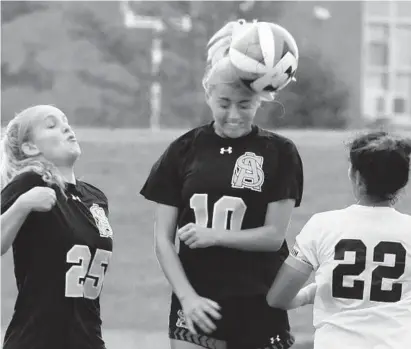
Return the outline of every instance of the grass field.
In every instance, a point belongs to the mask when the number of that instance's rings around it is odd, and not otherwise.
[[[83,154],[77,167],[77,175],[99,187],[108,195],[110,206],[110,218],[115,236],[115,247],[111,266],[107,275],[101,299],[104,331],[108,349],[127,349],[131,348],[160,349],[168,347],[166,334],[169,296],[170,290],[159,268],[153,252],[153,204],[145,201],[138,193],[153,163],[171,140],[183,132],[171,131],[156,133],[137,131],[78,130],[77,134],[82,146]],[[305,177],[305,188],[302,206],[295,211],[288,235],[288,242],[292,244],[297,233],[312,214],[320,211],[341,208],[353,202],[347,176],[347,155],[344,143],[355,134],[343,132],[294,131],[280,132],[294,140],[299,149],[304,163]],[[11,252],[1,259],[1,323],[3,328],[7,326],[12,314],[16,293]],[[290,313],[292,327],[299,343],[295,347],[299,349],[312,349],[311,337],[313,333],[311,307],[305,307]],[[411,213],[411,196],[408,189],[397,206],[403,212]]]

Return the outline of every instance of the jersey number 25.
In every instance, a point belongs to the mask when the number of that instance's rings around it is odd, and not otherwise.
[[[394,266],[380,265],[374,268],[371,277],[370,300],[378,302],[396,302],[400,300],[402,295],[402,284],[398,282],[393,282],[390,290],[382,290],[382,279],[398,279],[403,275],[405,268],[406,251],[403,245],[398,242],[381,241],[375,247],[373,253],[373,262],[384,262],[385,255],[390,254],[395,256]],[[365,282],[361,280],[354,280],[352,287],[343,286],[343,276],[359,276],[366,268],[366,256],[367,248],[363,241],[356,239],[341,239],[335,247],[335,260],[344,260],[345,252],[355,252],[355,264],[340,264],[333,270],[332,293],[333,297],[339,298],[364,300],[364,290]]]
[[[89,247],[84,245],[75,245],[67,252],[66,262],[74,265],[66,272],[65,297],[83,297],[89,299],[95,299],[100,295],[103,284],[105,274],[112,252],[107,250],[97,249],[93,259],[91,259],[91,253]]]

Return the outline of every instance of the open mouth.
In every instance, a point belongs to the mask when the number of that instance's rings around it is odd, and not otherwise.
[[[77,142],[76,137],[73,135],[70,136],[66,139],[70,142]]]

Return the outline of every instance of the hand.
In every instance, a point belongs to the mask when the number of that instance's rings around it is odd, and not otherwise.
[[[317,287],[316,283],[312,283],[300,290],[294,299],[288,304],[287,309],[288,310],[294,309],[300,307],[310,304],[313,304]]]
[[[212,229],[208,228],[202,227],[193,223],[189,223],[178,230],[177,235],[179,239],[185,243],[188,247],[192,249],[197,248],[204,248],[216,245],[218,240],[216,231]]]
[[[45,212],[50,211],[56,202],[56,195],[55,191],[51,188],[47,187],[34,187],[19,197],[19,201],[24,207],[30,211]]]
[[[303,302],[304,301],[301,296],[300,297],[297,293],[297,296],[287,305],[286,310],[290,310],[298,308],[304,305]]]
[[[210,333],[216,330],[216,326],[210,318],[211,317],[217,320],[222,318],[219,312],[220,308],[219,304],[209,299],[204,298],[196,294],[194,295],[180,300],[185,319],[186,324],[189,330],[193,334],[197,334],[194,324],[196,324],[200,329],[206,333]]]

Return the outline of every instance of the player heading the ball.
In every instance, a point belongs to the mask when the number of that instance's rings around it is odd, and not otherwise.
[[[262,100],[272,100],[274,94],[292,80],[297,66],[298,52],[294,40],[284,29],[269,23],[246,23],[242,21],[228,23],[211,38],[207,48],[207,64],[203,80],[206,102],[210,108],[212,119],[210,123],[193,129],[174,140],[154,165],[141,191],[146,198],[157,203],[155,229],[156,253],[160,264],[173,289],[169,319],[169,335],[172,349],[221,348],[249,349],[270,348],[289,348],[293,342],[286,310],[270,308],[266,303],[265,297],[271,283],[288,253],[285,237],[293,209],[300,204],[303,191],[303,169],[299,153],[292,140],[261,128],[253,122]],[[240,53],[246,47],[255,47],[248,52],[252,65],[247,65]],[[174,245],[176,234],[179,242],[178,255]],[[263,62],[262,68],[258,67],[259,61]]]

